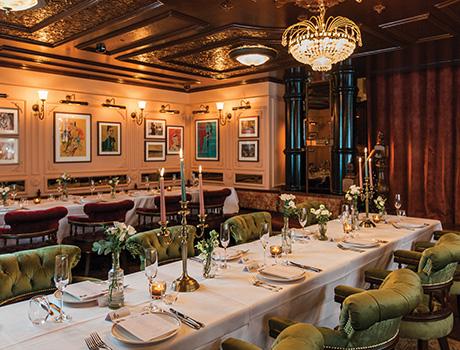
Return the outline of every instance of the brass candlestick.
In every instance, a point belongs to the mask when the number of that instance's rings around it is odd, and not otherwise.
[[[199,219],[199,223],[197,226],[200,231],[200,234],[196,236],[198,237],[196,238],[201,238],[204,236],[205,230],[208,226],[209,225],[205,223],[207,215],[207,214],[200,215],[202,214],[200,214],[198,215]]]
[[[188,275],[187,270],[188,248],[188,244],[189,232],[187,226],[187,221],[186,216],[191,212],[187,209],[188,205],[188,201],[181,201],[181,211],[178,213],[182,216],[181,223],[180,240],[181,244],[182,266],[183,270],[182,275],[173,282],[173,287],[175,291],[182,292],[192,292],[198,289],[200,285],[197,281]]]
[[[366,215],[359,225],[366,228],[376,227],[376,226],[369,216],[369,202],[370,198],[373,194],[373,186],[370,186],[369,181],[369,177],[367,176],[366,175],[364,187],[365,191],[364,193],[365,199],[365,205]]]
[[[165,244],[170,245],[172,242],[173,238],[171,237],[171,233],[167,226],[169,222],[167,221],[161,221],[159,222],[160,226],[160,233],[157,235],[163,237],[163,240]]]

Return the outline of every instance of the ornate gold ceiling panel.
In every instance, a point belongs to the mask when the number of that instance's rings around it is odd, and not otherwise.
[[[32,12],[28,15],[23,15],[17,18],[22,26],[26,26],[25,25],[31,17],[33,22],[38,24],[42,21],[52,19],[53,15],[57,19],[44,27],[32,32],[28,32],[5,26],[0,26],[0,34],[6,35],[39,42],[50,45],[55,45],[82,34],[87,30],[94,28],[100,25],[111,21],[151,4],[152,0],[121,0],[99,1],[88,7],[80,9],[75,13],[70,16],[62,16],[58,15],[65,9],[69,11],[68,7],[79,3],[79,1],[71,0],[66,0],[62,3],[70,3],[64,9],[58,4],[60,1],[51,2],[43,8]],[[42,18],[47,15],[52,18]]]

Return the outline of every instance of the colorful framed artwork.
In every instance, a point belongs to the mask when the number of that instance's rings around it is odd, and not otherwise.
[[[219,160],[219,123],[218,119],[211,119],[207,120],[195,120],[196,132],[196,160],[212,161],[215,160],[215,161]]]
[[[0,165],[13,164],[19,164],[19,142],[17,138],[5,138],[1,137],[0,140]]]
[[[248,117],[240,117],[239,120],[239,138],[258,138],[259,136],[259,117],[257,116],[252,116]]]
[[[257,140],[253,140],[249,141],[238,141],[238,161],[243,162],[258,162],[259,160],[259,141]]]
[[[145,120],[145,138],[148,139],[162,139],[162,140],[166,138],[166,121],[164,120],[158,120],[149,119]]]
[[[57,163],[82,162],[91,162],[91,114],[83,114],[54,112],[54,162]]]
[[[17,135],[19,131],[18,125],[19,121],[19,113],[18,109],[10,108],[0,108],[0,135]]]
[[[166,130],[167,136],[167,154],[170,155],[179,154],[181,148],[183,148],[184,140],[184,127],[180,126],[167,126],[167,132]]]
[[[161,161],[165,161],[166,159],[165,144],[164,142],[152,141],[145,141],[145,161],[148,162]]]
[[[97,122],[98,136],[98,155],[103,156],[112,156],[121,155],[121,123],[117,122]]]

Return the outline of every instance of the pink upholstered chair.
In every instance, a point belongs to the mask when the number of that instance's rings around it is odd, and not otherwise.
[[[30,211],[22,210],[12,211],[5,214],[5,223],[8,227],[0,229],[0,239],[3,243],[3,247],[0,248],[1,253],[12,252],[25,249],[31,249],[56,244],[56,236],[59,226],[59,221],[66,216],[68,212],[65,207],[56,207],[51,209]],[[16,241],[14,245],[10,244],[12,240]]]
[[[148,229],[157,228],[158,226],[157,222],[159,221],[160,217],[160,196],[155,196],[154,201],[155,207],[151,208],[147,207],[140,207],[136,209],[136,213],[138,216],[138,220],[139,228],[144,229]],[[168,221],[168,225],[172,226],[176,224],[179,224],[180,220],[178,214],[181,209],[180,200],[181,202],[181,198],[180,194],[175,196],[165,196],[166,216]],[[186,194],[187,201],[191,201],[191,194]]]

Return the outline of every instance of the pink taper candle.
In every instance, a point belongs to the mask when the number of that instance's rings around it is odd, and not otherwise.
[[[372,164],[372,158],[370,158],[369,161],[369,172],[370,186],[373,187],[373,179]]]
[[[163,167],[160,171],[160,222],[162,223],[166,223],[166,211],[165,198],[164,179],[164,169]]]
[[[362,159],[363,158],[359,157],[359,167],[358,165],[359,171],[359,184],[360,188],[363,188],[363,184],[362,171]]]
[[[203,184],[202,177],[202,167],[200,164],[199,169],[199,176],[198,174],[199,182],[199,212],[200,216],[204,216],[205,213],[204,202]]]

